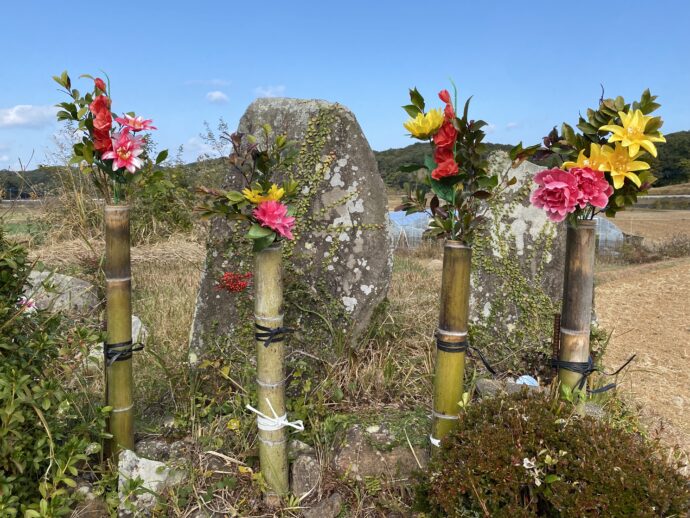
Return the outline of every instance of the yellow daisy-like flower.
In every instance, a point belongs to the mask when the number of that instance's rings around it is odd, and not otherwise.
[[[638,153],[631,157],[627,149],[620,143],[616,143],[614,149],[608,146],[603,146],[601,151],[602,155],[606,162],[603,170],[608,171],[611,175],[615,189],[619,189],[623,187],[626,178],[629,178],[637,187],[641,187],[641,181],[634,172],[649,169],[650,165],[647,162],[635,160],[642,153]]]
[[[443,123],[444,121],[444,116],[440,109],[432,109],[425,114],[419,113],[415,118],[411,118],[406,122],[404,123],[404,127],[410,132],[412,136],[418,139],[423,140],[427,139],[437,132]]]
[[[241,192],[247,200],[254,204],[258,204],[265,201],[279,201],[283,196],[285,192],[284,188],[280,188],[275,184],[273,184],[265,195],[260,190],[246,188]]]
[[[610,146],[602,146],[595,143],[591,143],[589,157],[585,156],[585,150],[581,150],[579,154],[576,162],[570,161],[564,162],[563,166],[566,170],[573,167],[584,168],[589,168],[593,170],[605,171],[606,160],[602,155],[602,148],[607,148]]]
[[[654,117],[644,115],[640,109],[633,111],[619,113],[623,126],[613,125],[606,125],[599,128],[600,131],[608,131],[613,132],[608,143],[620,142],[623,147],[627,148],[631,158],[638,154],[641,147],[647,151],[653,156],[657,157],[657,152],[654,142],[666,142],[665,138],[660,133],[656,132],[658,136],[645,134],[647,124]]]

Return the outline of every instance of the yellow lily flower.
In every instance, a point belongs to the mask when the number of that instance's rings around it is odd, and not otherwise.
[[[640,109],[626,113],[620,111],[619,113],[623,126],[613,125],[606,125],[599,128],[600,131],[608,131],[613,132],[608,143],[620,142],[623,147],[627,148],[631,158],[638,154],[641,146],[653,156],[657,157],[657,152],[654,142],[666,142],[665,138],[659,132],[655,132],[658,136],[645,134],[645,130],[646,126],[653,117],[644,115]]]
[[[432,109],[425,114],[419,113],[415,118],[411,118],[406,122],[404,123],[404,127],[410,132],[412,136],[418,139],[423,140],[427,139],[437,132],[443,123],[444,121],[444,117],[440,109]]]
[[[608,171],[611,175],[615,189],[619,189],[623,187],[626,178],[630,179],[637,187],[641,187],[641,181],[634,172],[649,169],[650,165],[647,162],[635,160],[641,155],[641,151],[631,157],[627,149],[622,144],[617,142],[614,149],[608,146],[603,146],[601,151],[602,155],[606,162],[603,170]]]
[[[265,201],[279,201],[283,196],[285,192],[284,188],[280,188],[275,184],[273,184],[265,195],[260,190],[246,188],[241,192],[247,200],[254,204],[258,204]]]
[[[595,143],[591,143],[590,148],[589,157],[585,157],[585,150],[580,151],[576,162],[570,161],[564,162],[563,166],[566,170],[573,167],[584,168],[589,168],[593,170],[605,171],[604,166],[605,168],[606,161],[602,154],[602,150],[604,147],[608,148],[608,146],[602,146]]]

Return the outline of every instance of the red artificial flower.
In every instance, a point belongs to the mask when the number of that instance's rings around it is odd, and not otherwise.
[[[454,127],[451,122],[447,121],[442,124],[442,126],[438,131],[433,137],[434,144],[438,147],[453,147],[457,138],[457,131]]]
[[[449,121],[455,118],[455,113],[452,105],[449,102],[444,109],[444,115],[447,121]]]
[[[459,169],[457,164],[454,158],[452,158],[439,163],[438,166],[434,170],[431,175],[434,180],[440,180],[446,177],[454,176],[458,173]]]
[[[218,282],[215,286],[215,289],[220,290],[224,290],[233,293],[243,292],[248,286],[252,277],[252,272],[244,273],[244,274],[232,272],[225,272],[220,278]]]
[[[94,79],[95,87],[98,91],[105,92],[106,90],[106,85],[102,78],[96,78]]]
[[[94,117],[93,122],[93,126],[94,148],[102,154],[112,149],[112,143],[110,133],[112,126],[112,115],[110,109],[111,101],[106,95],[100,95],[95,98],[93,102],[88,106]]]
[[[444,89],[440,91],[438,95],[441,101],[447,104],[448,104],[452,101],[450,101],[450,96],[449,92],[445,89]]]
[[[452,146],[448,146],[446,147],[436,147],[434,150],[434,161],[439,164],[448,160],[454,159],[454,151]]]

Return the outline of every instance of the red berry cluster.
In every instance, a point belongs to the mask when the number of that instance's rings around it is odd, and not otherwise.
[[[249,272],[243,274],[232,272],[225,272],[220,278],[215,288],[219,290],[225,290],[232,293],[236,293],[244,291],[248,286],[253,273]]]

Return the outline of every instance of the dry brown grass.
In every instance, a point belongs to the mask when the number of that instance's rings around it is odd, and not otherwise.
[[[652,195],[690,195],[690,182],[684,183],[651,188],[649,193]]]
[[[620,382],[620,392],[638,404],[643,418],[652,428],[665,423],[662,436],[667,443],[680,445],[686,452],[690,452],[690,398],[686,395],[690,379],[690,257],[647,265],[629,266],[606,272],[597,279],[597,312],[602,326],[613,333],[606,351],[605,362],[612,367],[620,364],[632,354],[638,354],[636,359]]]
[[[624,233],[643,237],[646,242],[657,243],[662,240],[667,239],[679,234],[690,236],[690,210],[632,210],[619,212],[611,221],[617,225]]]

